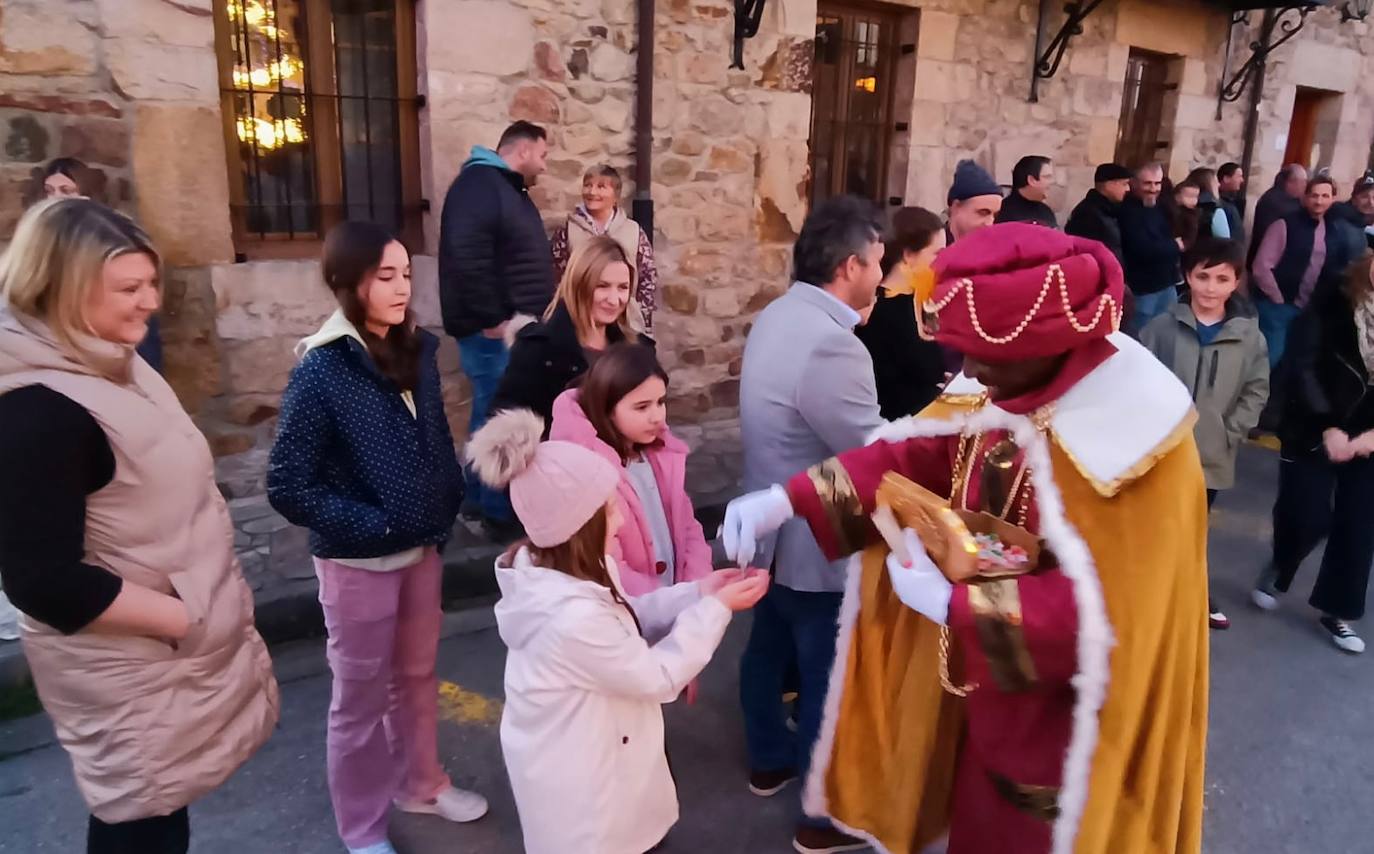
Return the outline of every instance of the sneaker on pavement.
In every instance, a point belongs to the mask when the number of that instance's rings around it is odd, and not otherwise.
[[[1346,621],[1325,614],[1320,620],[1322,627],[1329,633],[1334,644],[1343,651],[1352,654],[1361,654],[1365,649],[1365,643]]]
[[[436,815],[450,822],[461,823],[474,821],[485,815],[488,809],[488,804],[485,798],[477,793],[450,786],[444,790],[432,801],[397,801],[396,806],[399,810],[409,813]]]
[[[1278,572],[1271,563],[1262,570],[1251,593],[1251,601],[1257,608],[1267,611],[1277,610],[1279,592],[1275,586],[1278,579]]]
[[[1225,630],[1230,628],[1230,620],[1224,613],[1219,610],[1213,608],[1209,610],[1209,625],[1211,629],[1218,630]]]
[[[797,778],[796,770],[789,768],[769,771],[755,771],[750,774],[749,788],[752,793],[761,797],[772,797]]]
[[[839,852],[847,852],[867,850],[871,847],[862,840],[830,827],[816,827],[803,825],[798,827],[793,842],[793,848],[801,854],[839,854]]]
[[[349,854],[398,854],[389,841],[383,841],[372,845],[359,848],[348,848]]]

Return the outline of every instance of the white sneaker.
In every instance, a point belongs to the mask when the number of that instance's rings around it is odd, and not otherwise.
[[[400,810],[407,813],[437,815],[450,822],[461,823],[476,821],[488,812],[488,804],[485,798],[477,793],[450,786],[439,793],[433,801],[396,801],[395,805]]]
[[[398,854],[393,846],[387,841],[383,841],[372,845],[360,848],[348,848],[349,854]]]
[[[1265,611],[1273,611],[1277,609],[1279,603],[1275,596],[1261,589],[1256,588],[1251,590],[1251,599],[1253,604],[1258,608]]]
[[[1330,635],[1334,644],[1343,651],[1352,654],[1361,654],[1365,649],[1365,643],[1355,632],[1351,626],[1345,621],[1325,614],[1320,620],[1320,624]]]

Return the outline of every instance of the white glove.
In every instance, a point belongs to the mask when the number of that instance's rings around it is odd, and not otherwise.
[[[778,484],[768,489],[748,494],[731,501],[727,507],[722,532],[724,549],[727,557],[741,567],[748,567],[754,558],[757,546],[757,539],[773,533],[794,516],[794,511],[785,489]]]
[[[929,557],[922,542],[912,530],[906,528],[902,533],[911,564],[905,566],[895,553],[889,555],[886,562],[893,589],[900,600],[906,605],[939,625],[946,625],[953,586]]]

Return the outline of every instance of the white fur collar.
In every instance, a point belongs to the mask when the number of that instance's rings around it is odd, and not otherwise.
[[[1101,495],[1111,496],[1148,471],[1191,430],[1196,418],[1192,400],[1185,386],[1144,347],[1123,333],[1114,333],[1109,339],[1118,351],[1082,379],[1053,404],[1048,430],[1079,471]],[[950,401],[969,400],[981,396],[985,389],[976,381],[960,373],[947,387],[941,398]],[[869,440],[897,441],[915,435],[911,425],[919,419],[914,416],[890,423],[876,430]],[[987,403],[981,409],[1002,412],[997,406]]]

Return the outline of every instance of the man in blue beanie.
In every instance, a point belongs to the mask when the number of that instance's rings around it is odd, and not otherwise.
[[[1003,199],[1000,187],[988,172],[972,160],[959,160],[947,198],[949,217],[947,228],[947,243],[952,243],[977,230],[992,224],[1002,207]]]

